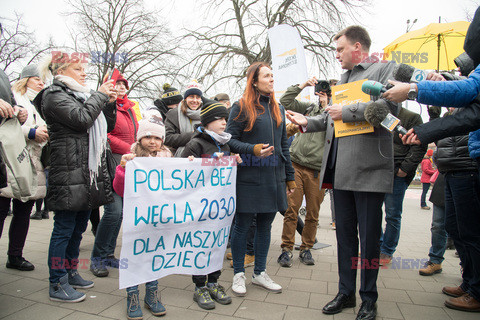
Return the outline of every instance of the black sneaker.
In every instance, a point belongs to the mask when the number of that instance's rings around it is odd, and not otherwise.
[[[287,250],[286,250],[284,251],[283,251],[277,260],[278,263],[283,267],[291,267],[292,265],[292,261],[293,255],[291,251]]]
[[[306,265],[313,265],[315,264],[315,260],[313,258],[310,250],[309,249],[305,249],[301,251],[299,255],[299,258],[302,263]]]
[[[42,209],[41,214],[42,219],[49,219],[49,211],[47,210],[43,210]]]
[[[90,271],[97,277],[107,277],[109,273],[109,272],[104,263],[102,262],[93,262],[93,260],[90,266]]]
[[[114,268],[118,269],[119,267],[119,259],[114,256],[114,254],[112,254],[107,256],[107,260],[106,265],[112,268]]]
[[[33,213],[30,217],[30,219],[37,220],[42,220],[42,211],[37,211]]]
[[[22,271],[31,271],[35,269],[34,265],[21,256],[13,256],[9,255],[7,261],[6,266],[7,268],[16,269]]]

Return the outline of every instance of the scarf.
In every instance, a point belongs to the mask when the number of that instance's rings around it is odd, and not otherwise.
[[[192,110],[187,107],[186,116],[181,110],[181,106],[177,107],[180,133],[185,133],[194,132],[195,128],[195,125],[200,123],[200,107],[196,110]],[[180,157],[185,147],[186,146],[182,146],[177,149],[175,153],[175,157]]]
[[[107,136],[107,123],[103,112],[101,111],[94,123],[88,130],[89,140],[88,161],[90,181],[91,185],[94,185],[98,191],[97,180],[102,160],[106,150]],[[58,75],[54,78],[61,82],[71,89],[74,95],[84,103],[90,96],[90,90],[85,86],[80,85],[77,81],[70,77],[62,75]]]
[[[27,87],[26,95],[29,100],[29,101],[33,101],[35,97],[36,97],[39,92],[34,90],[35,89],[29,88]]]
[[[226,132],[222,132],[221,134],[218,134],[212,131],[205,129],[204,128],[205,133],[207,133],[213,139],[221,145],[224,145],[229,142],[231,138],[231,134]]]
[[[127,110],[135,105],[132,101],[128,99],[127,95],[125,94],[123,98],[117,98],[116,102],[118,107],[119,107],[126,111]]]

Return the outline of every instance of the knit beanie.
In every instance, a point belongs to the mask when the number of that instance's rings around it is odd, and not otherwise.
[[[129,90],[129,86],[128,81],[124,78],[122,74],[121,73],[118,77],[116,83],[117,81],[117,83],[122,81],[123,82],[124,82],[126,89]]]
[[[153,118],[151,119],[143,119],[139,121],[139,125],[137,133],[137,142],[141,142],[139,141],[144,137],[149,136],[153,136],[161,138],[164,142],[165,138],[165,129],[164,125],[159,122],[156,122]]]
[[[20,75],[20,79],[28,78],[33,77],[40,77],[40,73],[37,67],[37,65],[31,64],[33,65],[28,65],[25,67],[23,69]]]
[[[163,102],[168,106],[171,105],[179,104],[181,102],[183,98],[179,90],[173,87],[170,84],[166,83],[162,86],[164,91],[163,93],[160,97]]]
[[[194,94],[199,96],[201,97],[203,93],[202,92],[200,84],[195,80],[192,81],[192,82],[188,84],[185,92],[183,98],[185,99],[189,96]]]
[[[221,103],[217,101],[208,99],[203,99],[203,105],[200,112],[201,118],[201,122],[204,127],[206,127],[208,123],[223,118],[227,119],[229,114],[227,108]]]

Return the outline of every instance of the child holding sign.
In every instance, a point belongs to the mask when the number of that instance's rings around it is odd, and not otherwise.
[[[230,149],[227,143],[230,139],[231,135],[225,132],[226,124],[226,119],[228,116],[228,111],[224,105],[214,100],[204,99],[204,104],[200,111],[201,121],[201,126],[197,127],[192,138],[186,145],[182,153],[182,157],[188,157],[191,161],[195,158],[215,157],[219,158],[225,155],[230,155]],[[192,278],[196,286],[193,299],[201,308],[209,310],[215,308],[215,304],[214,300],[221,304],[231,304],[231,297],[226,294],[224,288],[217,282],[222,270],[218,270],[207,275],[193,275]]]
[[[117,166],[115,177],[113,181],[113,186],[116,193],[123,197],[125,181],[125,168],[126,162],[138,157],[172,157],[172,153],[164,146],[165,130],[164,126],[158,123],[153,118],[150,120],[140,120],[137,135],[137,142],[132,145],[131,150],[132,153],[123,155],[119,166]],[[146,293],[144,301],[147,308],[156,316],[161,316],[166,314],[166,310],[160,300],[157,281],[146,282]],[[140,306],[138,286],[127,287],[127,319],[143,319],[142,311]]]

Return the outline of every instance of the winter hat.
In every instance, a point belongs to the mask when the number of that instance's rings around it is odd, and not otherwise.
[[[164,91],[160,98],[167,106],[170,105],[179,104],[182,100],[183,98],[179,90],[173,87],[170,84],[166,83],[162,86]]]
[[[203,99],[203,105],[200,114],[201,118],[201,122],[204,127],[209,123],[213,121],[217,120],[221,118],[228,118],[229,114],[226,107],[221,103],[217,101],[208,99]]]
[[[426,153],[428,157],[429,155],[431,157],[433,154],[433,150],[432,149],[428,149]]]
[[[129,90],[129,86],[128,81],[124,78],[122,74],[120,74],[117,79],[117,83],[122,81],[123,82],[124,82],[126,89]]]
[[[161,138],[164,142],[165,138],[165,128],[163,124],[160,123],[162,122],[157,121],[153,118],[149,119],[143,119],[139,121],[139,125],[137,133],[137,142],[141,142],[139,141],[144,137],[149,136],[153,136]]]
[[[469,27],[465,38],[464,45],[464,50],[475,63],[475,68],[480,62],[480,7],[478,7],[474,15],[474,17]]]
[[[203,93],[202,92],[200,84],[195,80],[192,80],[187,86],[186,90],[183,97],[185,99],[189,96],[194,94],[199,96],[201,97]]]
[[[23,69],[20,75],[20,79],[28,78],[33,77],[40,77],[40,73],[37,67],[37,65],[33,64],[32,65],[28,65],[25,67]]]

